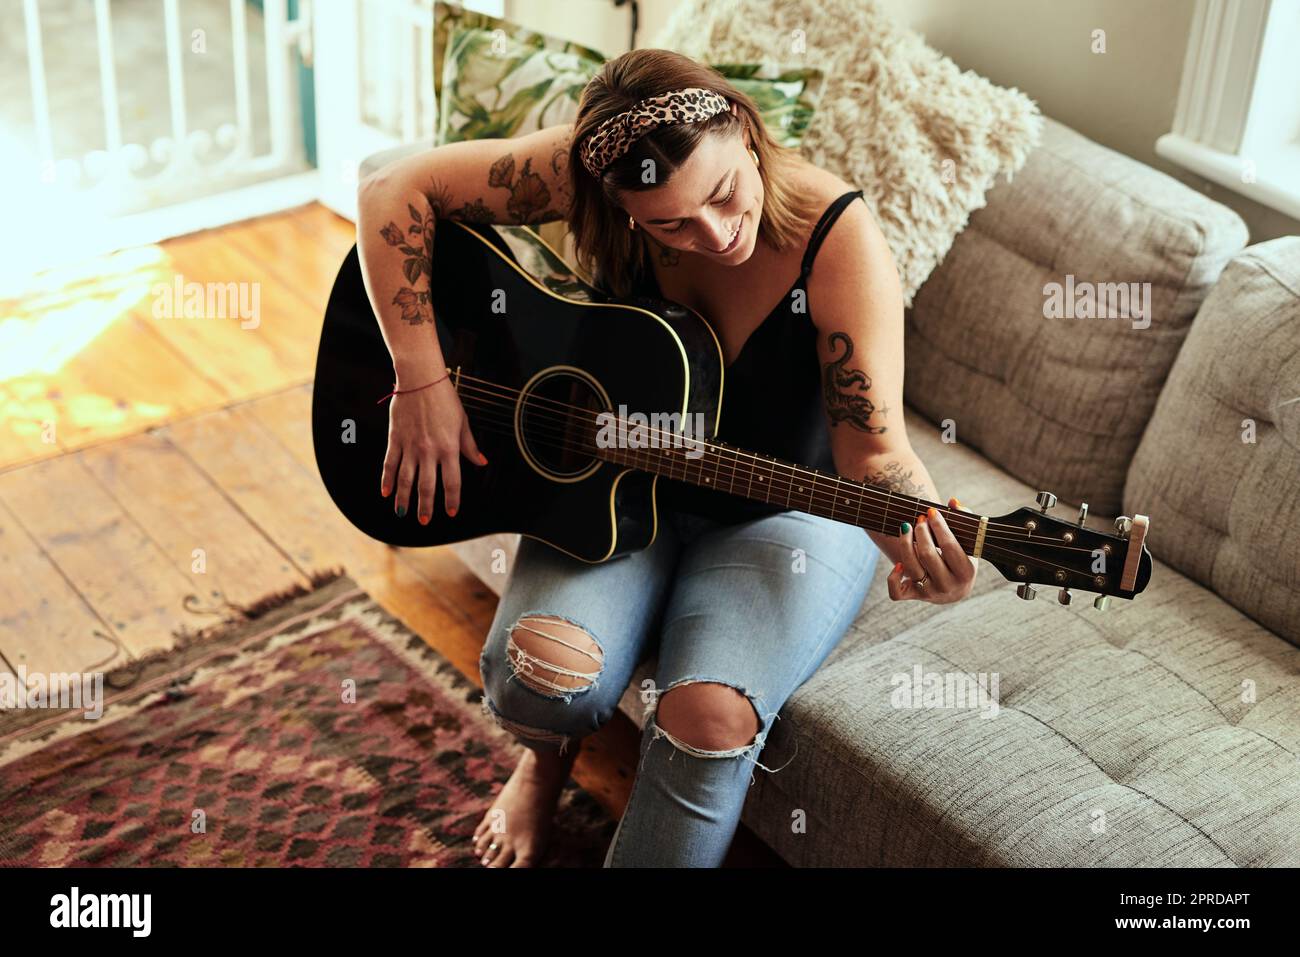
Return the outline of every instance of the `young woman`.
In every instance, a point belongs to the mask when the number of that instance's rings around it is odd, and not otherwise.
[[[516,224],[567,220],[581,261],[612,295],[652,294],[690,306],[711,323],[725,358],[721,440],[936,501],[939,494],[908,440],[903,419],[903,307],[895,262],[859,191],[773,142],[750,99],[704,65],[666,50],[635,50],[609,62],[585,89],[576,121],[515,139],[452,143],[377,171],[359,186],[358,246],[367,289],[393,358],[399,390],[417,389],[444,376],[444,360],[418,291],[388,240],[413,207],[441,218]],[[625,558],[591,566],[533,539],[523,539],[480,660],[485,710],[527,747],[521,762],[475,832],[475,851],[489,867],[535,865],[580,739],[611,718],[640,660],[658,650],[654,686],[641,689],[648,713],[632,795],[606,856],[605,866],[718,866],[729,848],[756,766],[766,738],[785,701],[823,662],[857,616],[882,550],[893,565],[887,582],[890,598],[949,603],[969,595],[976,572],[939,512],[918,516],[893,537],[659,478],[658,535],[650,547]],[[413,503],[428,522],[440,469],[448,516],[458,508],[461,468],[485,463],[454,388],[447,379],[391,400],[389,445],[379,490],[402,516]]]

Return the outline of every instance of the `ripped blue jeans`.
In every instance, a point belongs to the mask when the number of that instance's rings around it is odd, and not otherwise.
[[[485,690],[481,708],[527,747],[559,754],[612,718],[637,666],[656,649],[659,655],[653,684],[638,690],[646,717],[632,794],[607,853],[604,866],[718,866],[727,855],[756,767],[772,772],[757,759],[786,699],[814,673],[847,631],[864,600],[881,551],[862,529],[797,512],[786,512],[731,526],[688,513],[661,512],[657,537],[648,549],[600,564],[587,564],[533,539],[523,538],[479,662]],[[656,720],[659,701],[677,686],[705,681],[729,686],[754,710],[747,724],[760,727],[753,740],[724,750],[703,748],[707,734],[661,728]],[[733,706],[731,715],[713,727],[741,727]]]

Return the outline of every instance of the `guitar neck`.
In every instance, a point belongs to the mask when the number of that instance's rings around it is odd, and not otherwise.
[[[597,453],[602,459],[697,486],[834,520],[891,536],[900,536],[902,521],[915,523],[931,506],[943,514],[964,552],[979,557],[988,519],[894,490],[850,479],[716,442],[699,442],[694,449],[602,447]]]

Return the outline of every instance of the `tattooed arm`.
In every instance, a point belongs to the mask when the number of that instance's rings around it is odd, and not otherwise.
[[[827,233],[808,283],[809,309],[817,330],[824,405],[829,424],[832,452],[838,473],[930,501],[943,501],[928,471],[911,446],[905,427],[902,401],[904,369],[902,296],[896,265],[887,244],[865,203],[851,202]],[[890,532],[867,532],[893,563],[903,562],[909,576],[924,577],[926,569],[918,562],[917,551],[934,543],[923,540],[914,515],[905,516],[914,528],[901,537]],[[943,534],[936,528],[935,541]]]
[[[563,218],[568,213],[570,200],[568,153],[573,124],[563,124],[513,139],[486,139],[448,144],[387,165],[363,179],[358,188],[357,248],[366,289],[392,357],[400,388],[418,385],[442,373],[445,364],[433,330],[429,294],[433,242],[438,219],[456,219],[475,223],[538,224]]]
[[[448,144],[390,163],[367,176],[358,186],[358,192],[377,217],[386,211],[380,208],[385,197],[400,202],[387,211],[391,216],[403,211],[399,205],[411,192],[430,205],[438,217],[497,224],[537,224],[561,219],[569,212],[570,194],[568,156],[573,124],[560,124],[512,139],[489,138]]]
[[[860,467],[850,474],[870,484],[882,486],[891,490],[931,501],[941,501],[935,485],[924,464],[910,448],[904,452],[891,452],[868,457],[860,462]],[[869,535],[894,564],[912,558],[911,535],[900,536],[868,531]],[[916,526],[916,516],[903,516],[911,525]]]

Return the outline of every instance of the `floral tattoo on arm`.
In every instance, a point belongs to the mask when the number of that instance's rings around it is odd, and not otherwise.
[[[488,177],[489,186],[508,189],[511,194],[505,205],[513,221],[526,224],[561,215],[555,211],[547,209],[551,201],[551,193],[542,177],[531,169],[532,157],[527,158],[517,172],[514,156],[507,153],[490,166]],[[551,164],[554,169],[558,158],[553,156]]]
[[[862,370],[846,368],[854,350],[852,339],[846,334],[838,331],[830,334],[828,340],[828,350],[833,356],[840,344],[844,346],[844,354],[823,365],[823,392],[826,410],[832,427],[844,422],[865,433],[880,434],[888,431],[886,426],[871,425],[869,418],[878,411],[882,417],[887,410],[883,407],[878,410],[866,394],[871,386],[871,379]]]
[[[403,321],[416,326],[433,320],[429,289],[418,290],[413,287],[421,276],[431,277],[434,221],[434,214],[424,215],[412,204],[408,204],[408,211],[413,221],[404,234],[396,223],[391,222],[380,230],[381,235],[389,246],[398,248],[406,257],[403,263],[403,274],[410,285],[400,288],[395,295],[392,304],[400,307]]]
[[[433,177],[426,194],[429,204],[429,214],[423,214],[412,203],[407,206],[412,221],[405,233],[394,221],[379,230],[385,242],[404,254],[403,274],[410,285],[399,288],[392,303],[400,307],[403,321],[415,325],[433,321],[429,290],[414,288],[422,275],[431,281],[432,271],[434,225],[436,218],[455,219],[474,224],[492,224],[498,218],[481,196],[454,209],[451,193],[445,184]],[[556,218],[562,215],[549,208],[551,193],[543,178],[531,170],[531,157],[516,171],[515,157],[507,152],[494,162],[488,171],[488,186],[511,191],[506,205],[512,221],[527,223]],[[556,149],[549,163],[557,184],[563,184],[562,163],[566,150]]]
[[[888,463],[882,468],[868,472],[863,481],[871,485],[887,488],[891,491],[919,497],[925,489],[912,479],[912,470],[903,471],[902,463],[896,461]]]

